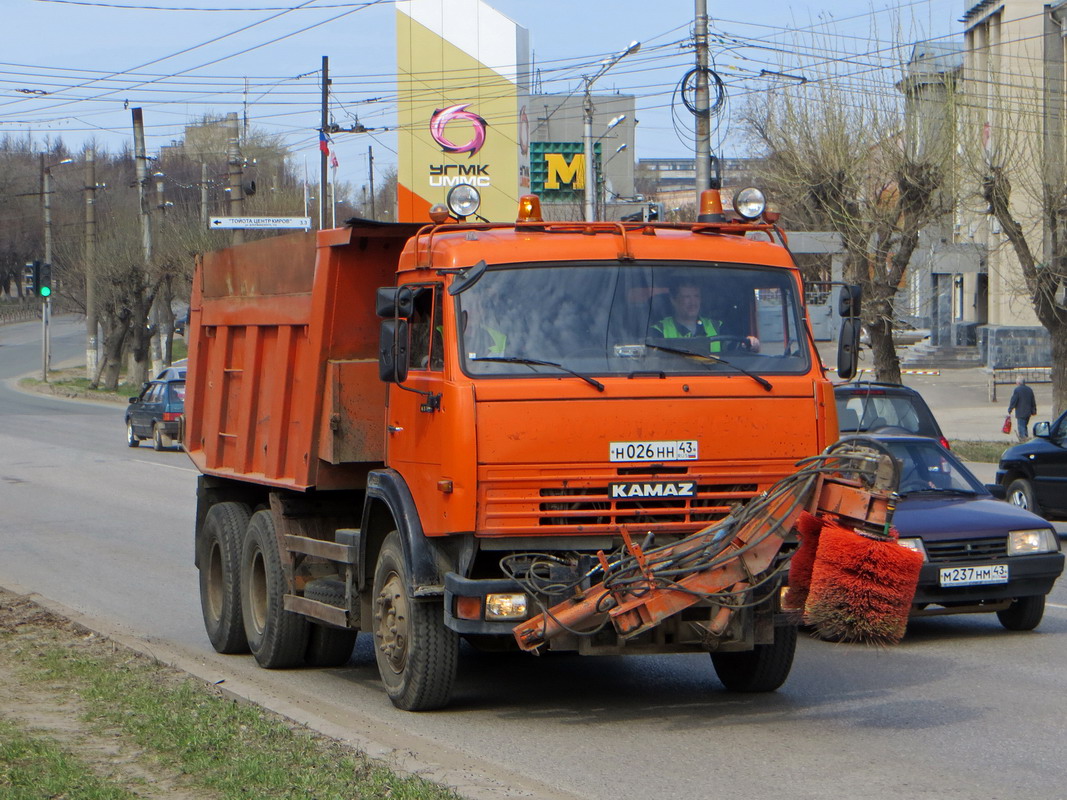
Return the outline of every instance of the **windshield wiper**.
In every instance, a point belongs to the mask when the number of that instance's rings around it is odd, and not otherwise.
[[[925,494],[930,493],[939,494],[948,494],[966,496],[972,496],[978,494],[974,490],[954,488],[925,487],[923,488],[915,489],[902,493],[902,496],[917,494]]]
[[[521,357],[493,356],[471,358],[470,361],[485,362],[497,362],[544,366],[557,368],[583,380],[593,386],[599,391],[605,391],[605,385],[593,378],[573,370],[557,362],[546,361]]]
[[[772,384],[764,378],[741,367],[725,359],[709,354],[699,353],[681,348],[677,348],[656,344],[646,341],[644,346],[654,349],[666,352],[692,357],[698,358],[726,365],[751,378],[757,382],[768,392],[773,389]]]

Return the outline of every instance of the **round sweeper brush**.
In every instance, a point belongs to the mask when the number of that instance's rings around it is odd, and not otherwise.
[[[884,644],[898,643],[904,634],[922,563],[922,556],[898,544],[895,535],[880,537],[861,534],[842,526],[836,520],[826,519],[818,536],[818,545],[805,606],[804,621],[815,628],[818,634],[826,639]]]
[[[799,515],[795,528],[799,543],[797,550],[792,554],[788,576],[788,586],[782,603],[784,610],[801,611],[806,606],[818,544],[819,534],[825,521],[805,511]]]

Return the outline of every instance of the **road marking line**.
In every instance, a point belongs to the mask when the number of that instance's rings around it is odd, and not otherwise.
[[[189,472],[197,473],[197,470],[191,468],[183,467],[138,459],[132,459],[135,463],[139,463],[143,464]]]
[[[1067,605],[1052,603],[1047,603],[1047,606],[1054,608],[1063,609],[1067,609]]]

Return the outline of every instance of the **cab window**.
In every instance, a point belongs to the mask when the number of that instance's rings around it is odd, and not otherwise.
[[[444,365],[441,321],[442,287],[438,285],[411,286],[414,292],[413,310],[409,322],[409,369],[418,370],[441,371]]]

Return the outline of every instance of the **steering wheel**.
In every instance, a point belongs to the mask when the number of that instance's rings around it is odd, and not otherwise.
[[[744,336],[730,335],[716,335],[706,337],[709,342],[714,343],[718,342],[724,345],[723,350],[730,352],[741,350],[747,350],[748,337]]]

